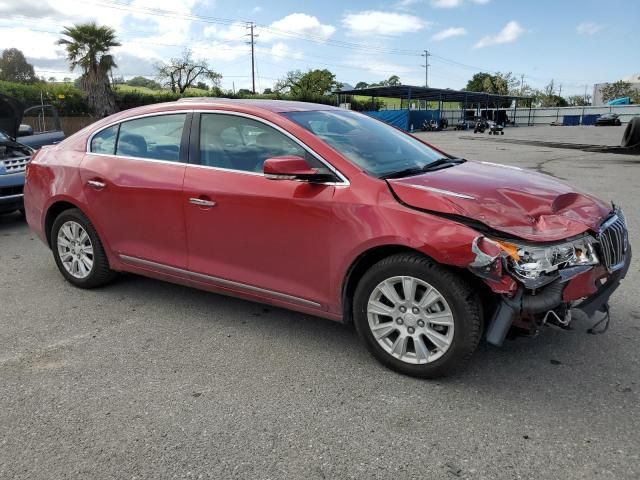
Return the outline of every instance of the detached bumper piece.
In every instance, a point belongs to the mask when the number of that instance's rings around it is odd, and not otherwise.
[[[551,312],[555,318],[560,318],[555,310],[561,310],[567,315],[572,305],[565,295],[565,289],[570,286],[572,281],[583,281],[577,278],[589,272],[593,267],[575,267],[569,272],[565,271],[561,278],[546,286],[534,295],[526,292],[521,286],[513,297],[502,296],[487,330],[486,338],[489,343],[498,346],[502,345],[511,327],[517,319],[526,318],[532,318],[544,316],[545,321]],[[612,261],[608,266],[609,275],[604,277],[604,282],[595,287],[595,292],[573,307],[582,311],[590,318],[597,312],[604,312],[608,317],[608,306],[609,298],[618,287],[621,281],[625,277],[630,265],[632,255],[630,246],[627,245],[624,257],[618,257],[619,262],[615,262],[615,269],[610,268]],[[594,329],[601,322],[597,322],[589,333],[598,333]]]

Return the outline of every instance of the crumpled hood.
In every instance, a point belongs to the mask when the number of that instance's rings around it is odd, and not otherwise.
[[[483,162],[469,162],[417,176],[388,180],[390,187],[403,203],[424,210],[464,216],[507,234],[533,241],[556,241],[577,235],[590,229],[596,231],[603,219],[611,211],[612,206],[553,177],[514,167]]]

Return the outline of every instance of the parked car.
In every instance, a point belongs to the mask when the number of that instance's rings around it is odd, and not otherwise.
[[[34,107],[24,110],[20,102],[10,97],[0,94],[0,213],[6,213],[18,210],[23,210],[23,196],[24,172],[34,150],[44,145],[56,144],[64,138],[64,133],[60,130],[57,114],[54,108],[48,105]],[[21,124],[24,114],[35,113],[37,122],[45,124],[45,109],[51,109],[52,116],[48,117],[50,123],[59,127],[39,133],[35,133],[32,125]]]
[[[597,126],[621,126],[621,121],[618,114],[610,113],[609,114],[605,114],[596,119],[595,124]]]
[[[53,147],[42,147],[28,166],[25,193],[26,217],[31,228],[51,250],[63,278],[79,288],[94,288],[112,281],[119,272],[130,272],[291,309],[347,323],[353,322],[366,347],[385,365],[412,376],[431,377],[447,374],[465,363],[483,337],[499,346],[509,331],[534,335],[545,325],[569,326],[574,305],[590,316],[607,310],[607,301],[628,270],[631,254],[624,217],[619,207],[586,194],[555,178],[511,166],[459,159],[371,117],[335,107],[295,102],[248,100],[191,99],[131,109],[102,120]]]

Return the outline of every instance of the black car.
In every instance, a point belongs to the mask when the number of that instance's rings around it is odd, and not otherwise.
[[[602,115],[596,120],[595,125],[598,126],[621,126],[621,121],[618,114],[610,113]]]

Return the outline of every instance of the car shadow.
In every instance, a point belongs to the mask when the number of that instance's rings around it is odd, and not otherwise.
[[[17,211],[16,212],[6,213],[0,213],[0,231],[7,230],[11,228],[23,226],[27,225],[24,215]]]
[[[568,385],[586,377],[591,381],[609,382],[634,368],[623,348],[616,348],[619,342],[615,334],[589,336],[586,332],[593,322],[577,321],[573,330],[567,331],[549,327],[544,328],[538,337],[507,340],[501,349],[482,342],[467,366],[450,377],[426,381],[408,377],[389,371],[369,355],[352,326],[283,309],[132,275],[124,275],[118,282],[101,290],[104,294],[122,299],[135,298],[138,303],[152,305],[156,308],[183,308],[195,319],[204,319],[213,332],[222,330],[254,338],[259,343],[263,337],[277,351],[286,351],[293,343],[307,355],[317,369],[342,367],[330,374],[353,375],[349,365],[358,365],[358,376],[382,376],[380,380],[413,384],[419,391],[435,384],[462,391],[472,391],[482,396],[491,395],[523,396],[544,389],[551,399],[554,392],[560,394]],[[602,351],[607,351],[607,357],[603,357]]]

